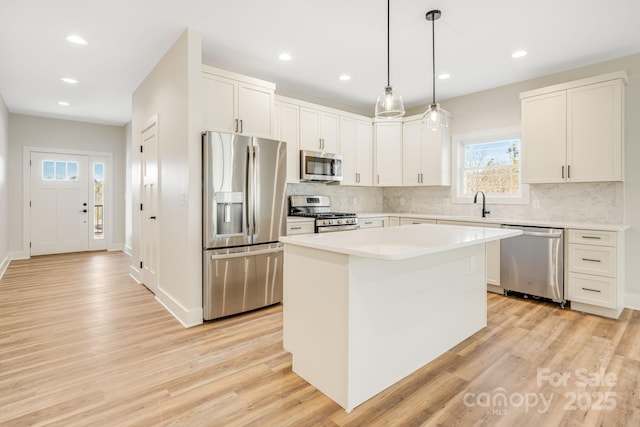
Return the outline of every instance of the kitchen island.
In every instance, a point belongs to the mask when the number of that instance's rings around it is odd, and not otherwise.
[[[347,412],[418,369],[486,326],[487,316],[486,298],[485,243],[522,234],[519,230],[513,230],[421,224],[394,228],[379,228],[330,233],[291,236],[280,238],[285,244],[284,273],[284,348],[293,355],[293,371],[343,407]]]

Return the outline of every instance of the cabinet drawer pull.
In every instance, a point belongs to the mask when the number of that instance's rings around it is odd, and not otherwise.
[[[601,293],[601,290],[593,289],[582,287],[582,289],[586,291],[593,292]]]
[[[296,227],[290,227],[291,230],[300,230],[303,228],[299,226]]]
[[[363,223],[366,225],[370,225],[374,223],[371,221],[367,221]]]
[[[588,239],[601,240],[601,237],[597,236],[592,236],[582,235],[584,236],[580,236],[584,239]]]
[[[582,258],[583,261],[593,262],[597,262],[599,263],[602,261],[597,259]]]

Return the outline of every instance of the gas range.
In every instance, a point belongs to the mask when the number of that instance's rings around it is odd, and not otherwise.
[[[315,232],[318,233],[338,231],[351,230],[359,228],[357,215],[355,213],[331,212],[330,199],[328,196],[290,196],[290,205],[289,216],[295,216],[315,218]]]

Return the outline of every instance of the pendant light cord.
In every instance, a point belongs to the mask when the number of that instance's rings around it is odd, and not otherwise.
[[[432,81],[433,85],[432,89],[433,97],[432,104],[435,104],[435,13],[432,20]]]
[[[387,0],[387,86],[390,86],[390,0]]]

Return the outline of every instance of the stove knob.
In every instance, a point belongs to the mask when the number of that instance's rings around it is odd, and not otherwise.
[[[338,219],[337,222],[338,224],[342,224],[343,221],[340,219]]]

